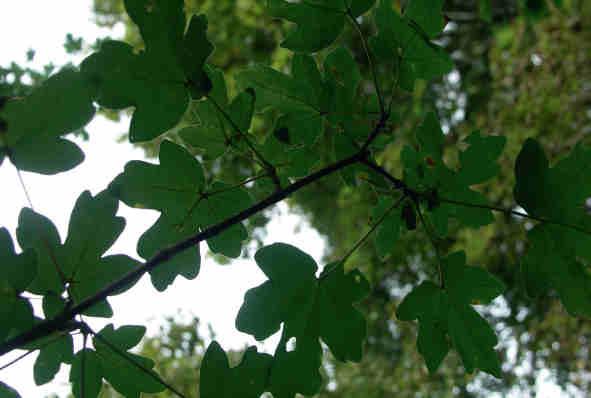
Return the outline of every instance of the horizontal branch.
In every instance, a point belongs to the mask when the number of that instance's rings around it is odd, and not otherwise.
[[[465,207],[477,208],[494,211],[529,219],[542,223],[552,224],[566,228],[572,229],[584,234],[591,235],[591,232],[583,228],[573,224],[567,223],[557,220],[552,220],[518,211],[490,205],[477,204],[438,197],[439,201],[442,202]]]
[[[436,198],[441,202],[466,207],[477,208],[494,211],[517,216],[524,218],[533,220],[542,223],[551,224],[578,231],[584,234],[591,235],[591,232],[579,226],[558,220],[552,220],[518,211],[491,205],[470,203],[441,197]],[[368,159],[365,158],[359,161],[364,164],[374,171],[379,174],[392,184],[397,189],[402,190],[405,194],[416,198],[425,197],[427,194],[413,190],[402,181],[395,177],[381,166],[380,166]]]

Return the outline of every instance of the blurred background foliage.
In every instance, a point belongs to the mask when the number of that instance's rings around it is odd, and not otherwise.
[[[401,175],[399,155],[402,146],[412,142],[413,130],[429,110],[437,111],[446,132],[446,161],[453,166],[461,140],[477,128],[486,134],[503,134],[509,139],[501,161],[501,171],[498,181],[481,187],[492,204],[508,208],[515,206],[512,195],[514,160],[525,138],[537,137],[555,160],[565,154],[577,143],[589,144],[591,129],[591,1],[585,0],[446,0],[444,8],[449,22],[439,41],[453,57],[457,69],[438,81],[416,84],[413,92],[396,92],[393,99],[395,118],[390,130],[391,137],[378,159],[397,176]],[[429,375],[416,349],[416,325],[398,322],[394,314],[397,305],[410,288],[433,272],[435,255],[424,232],[402,236],[390,258],[380,258],[371,242],[363,246],[348,263],[362,269],[374,284],[371,296],[362,304],[369,321],[369,335],[362,364],[340,364],[326,354],[324,369],[328,381],[319,396],[339,398],[426,397],[489,397],[493,392],[535,397],[539,380],[544,376],[574,397],[591,395],[590,321],[570,317],[552,295],[534,301],[523,294],[518,261],[526,247],[525,230],[529,225],[518,218],[498,215],[495,223],[479,230],[455,227],[444,241],[438,242],[444,252],[464,247],[471,263],[484,266],[510,286],[504,297],[482,312],[495,323],[501,344],[504,377],[501,382],[483,374],[466,375],[457,357],[450,354],[437,374]],[[185,0],[188,13],[205,13],[209,21],[209,37],[217,48],[209,62],[225,71],[231,94],[235,91],[232,78],[239,69],[261,62],[287,72],[291,54],[278,46],[288,24],[265,16],[263,0]],[[295,195],[289,202],[292,210],[299,213],[327,238],[326,261],[345,255],[370,223],[377,196],[371,187],[360,180],[356,186],[344,185],[338,175],[321,181]],[[198,369],[206,344],[214,337],[199,335],[197,318],[187,324],[169,319],[158,335],[144,340],[141,351],[156,361],[160,374],[190,397],[197,397]],[[248,154],[232,151],[215,161],[202,158],[213,177],[233,183],[242,181],[258,172]],[[14,64],[0,71],[0,95],[23,95],[52,71],[50,66],[40,73]],[[141,49],[138,32],[126,17],[122,0],[93,0],[97,25],[126,24],[125,40]],[[367,95],[373,91],[360,39],[349,26],[335,45],[344,45],[352,51],[366,79],[361,86]],[[258,115],[252,132],[257,141],[263,142],[272,132],[273,115]],[[268,214],[249,221],[255,238],[263,236]],[[359,18],[364,35],[376,32],[370,14]],[[253,196],[260,197],[266,193],[263,183],[248,185]],[[148,155],[156,154],[159,141],[143,145]],[[387,65],[378,65],[380,75],[389,76]],[[116,393],[105,387],[102,397],[116,397]],[[175,130],[165,136],[178,141]],[[330,144],[320,139],[319,147]],[[396,0],[397,6],[403,7],[405,2]],[[232,351],[234,361],[241,354]],[[321,62],[324,52],[315,55]]]

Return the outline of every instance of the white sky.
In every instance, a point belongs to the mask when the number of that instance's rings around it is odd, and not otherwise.
[[[219,266],[206,257],[202,262],[201,273],[195,281],[187,281],[181,278],[164,293],[158,293],[146,277],[126,294],[110,299],[116,316],[107,321],[92,321],[91,325],[97,329],[110,322],[117,324],[145,324],[149,334],[154,334],[165,316],[178,314],[179,310],[187,315],[196,314],[204,325],[211,324],[216,332],[218,340],[224,348],[239,348],[246,343],[253,344],[254,340],[234,329],[234,319],[246,290],[262,282],[264,277],[253,261],[234,261],[231,265]],[[62,46],[67,33],[83,37],[87,43],[93,43],[96,38],[107,36],[120,37],[124,31],[121,25],[112,31],[98,28],[92,21],[91,0],[0,0],[0,65],[8,65],[12,60],[24,66],[26,59],[26,51],[31,48],[36,51],[35,61],[30,65],[40,66],[50,62],[60,65],[68,61],[79,62],[80,58],[69,58]],[[24,178],[36,210],[50,218],[57,225],[63,240],[66,236],[69,214],[78,195],[87,188],[94,194],[104,189],[130,159],[143,159],[143,152],[127,144],[117,143],[116,139],[127,129],[127,121],[118,124],[97,117],[88,127],[91,139],[87,142],[78,142],[86,154],[86,161],[73,171],[50,177],[24,173]],[[319,262],[324,249],[324,243],[321,237],[298,217],[288,212],[286,206],[277,206],[277,214],[269,226],[266,244],[279,241],[293,244],[311,255]],[[34,386],[32,368],[36,353],[26,359],[0,373],[0,379],[18,390],[24,398],[41,398],[53,392],[65,395],[69,390],[67,371],[64,366],[53,382],[41,387]],[[27,205],[14,168],[6,161],[0,168],[0,226],[7,227],[14,236],[19,210]],[[140,235],[156,220],[157,212],[134,210],[121,205],[120,215],[127,219],[127,228],[110,252],[127,254],[136,257],[135,244]],[[557,387],[545,381],[540,377],[538,397],[557,397],[562,395]],[[0,358],[0,366],[15,357],[17,353]]]
[[[246,343],[253,344],[254,340],[235,330],[234,321],[245,291],[266,280],[253,261],[233,261],[230,265],[220,266],[207,257],[202,259],[201,274],[193,281],[177,278],[176,283],[164,293],[157,292],[146,277],[126,294],[110,299],[116,316],[105,322],[99,320],[91,322],[95,330],[110,322],[120,325],[125,324],[143,324],[148,326],[149,333],[153,334],[166,316],[177,314],[180,309],[186,315],[195,314],[201,319],[202,325],[211,324],[224,348],[240,348]],[[0,64],[6,65],[12,61],[25,64],[25,53],[30,47],[36,50],[36,56],[32,65],[40,66],[51,61],[59,65],[71,60],[63,48],[64,37],[70,32],[85,39],[87,43],[92,43],[98,37],[109,35],[116,38],[123,32],[120,26],[115,32],[97,28],[91,20],[91,0],[0,0],[0,35],[3,39],[0,48]],[[74,170],[54,176],[42,176],[24,172],[24,179],[36,211],[48,217],[56,224],[63,240],[66,236],[70,212],[78,195],[87,188],[94,194],[103,190],[116,175],[122,171],[126,162],[133,159],[143,159],[143,152],[126,143],[116,143],[117,138],[127,129],[128,121],[114,123],[99,117],[88,126],[90,137],[89,142],[77,141],[86,154],[86,161]],[[293,244],[307,252],[319,261],[325,244],[318,234],[305,225],[296,232],[301,219],[287,211],[285,205],[276,207],[279,216],[274,218],[269,228],[266,243],[279,241]],[[0,379],[18,390],[24,398],[44,396],[52,392],[67,393],[67,370],[63,367],[55,381],[41,387],[35,386],[32,375],[32,367],[36,354],[0,372]],[[18,181],[16,171],[7,160],[0,168],[0,189],[2,200],[0,207],[0,226],[6,227],[14,235],[20,209],[28,204]],[[139,237],[157,218],[157,212],[131,209],[121,204],[120,214],[127,219],[127,228],[110,252],[127,254],[137,258],[135,245]],[[17,355],[7,355],[0,360],[1,366]]]

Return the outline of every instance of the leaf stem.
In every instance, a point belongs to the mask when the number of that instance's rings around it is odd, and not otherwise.
[[[230,186],[220,189],[203,193],[203,195],[207,196],[211,196],[229,191],[235,189],[242,187],[250,183],[266,177],[270,177],[268,173],[265,173],[252,177],[234,185]]]
[[[133,365],[141,371],[159,383],[170,391],[177,396],[181,398],[186,398],[186,396],[180,392],[174,387],[165,381],[157,374],[152,370],[148,369],[138,362],[132,357],[111,343],[101,335],[96,333],[87,327],[92,333],[93,337],[109,348],[112,352],[116,354]]]
[[[231,117],[219,104],[213,97],[207,95],[207,98],[223,116],[225,118],[235,131],[238,134],[243,138],[246,144],[249,148],[259,160],[267,171],[270,177],[273,181],[277,188],[277,189],[281,189],[280,181],[275,168],[256,148],[249,138],[246,133],[241,130],[239,126],[235,123]]]
[[[15,364],[26,357],[38,350],[39,350],[51,344],[62,337],[63,337],[64,333],[60,333],[60,334],[49,340],[37,348],[29,350],[24,353],[13,360],[0,367],[0,371],[1,371]]]
[[[380,110],[381,115],[385,115],[387,114],[383,96],[380,86],[378,82],[377,73],[368,45],[367,41],[361,29],[360,25],[357,21],[348,5],[347,7],[347,15],[351,23],[359,35],[370,69],[376,91],[376,94],[378,99]]]
[[[414,207],[418,215],[425,232],[435,252],[437,260],[437,264],[438,272],[440,280],[440,285],[442,289],[445,288],[444,276],[442,266],[442,259],[440,254],[439,249],[435,240],[435,233],[431,229],[423,215],[423,213],[418,202],[412,201]]]
[[[83,347],[81,355],[81,363],[80,372],[81,370],[80,379],[80,387],[81,398],[85,398],[86,396],[85,376],[86,370],[86,352],[88,333],[84,332],[83,333]]]
[[[488,210],[500,212],[511,215],[519,216],[520,217],[537,221],[541,223],[551,224],[575,230],[582,233],[587,235],[591,235],[591,231],[585,229],[576,225],[564,222],[557,220],[552,220],[532,215],[522,212],[510,209],[489,205],[477,204],[454,200],[440,197],[439,200],[446,203],[453,204],[466,207],[486,209]]]
[[[31,197],[24,181],[24,179],[21,172],[18,168],[15,167],[19,182],[25,195],[27,202],[32,210],[34,210],[34,207],[32,202]]]
[[[364,235],[361,239],[359,239],[356,243],[343,258],[341,261],[344,264],[356,250],[364,244],[371,235],[383,222],[393,210],[400,206],[400,205],[407,196],[403,194],[394,204],[387,209],[384,213],[371,227]]]

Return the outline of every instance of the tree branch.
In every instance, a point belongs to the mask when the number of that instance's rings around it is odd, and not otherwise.
[[[133,270],[118,280],[105,287],[95,294],[72,307],[52,319],[41,322],[28,331],[9,339],[0,345],[0,356],[62,328],[77,315],[82,313],[108,297],[114,292],[122,289],[133,283],[148,272],[171,259],[183,251],[219,234],[232,226],[245,220],[272,205],[276,204],[302,188],[322,178],[356,163],[364,161],[368,155],[367,151],[363,149],[353,155],[332,164],[320,170],[301,179],[269,196],[265,199],[235,215],[219,223],[209,227],[189,238],[161,251],[141,266]],[[375,137],[384,124],[380,122],[369,136]]]

